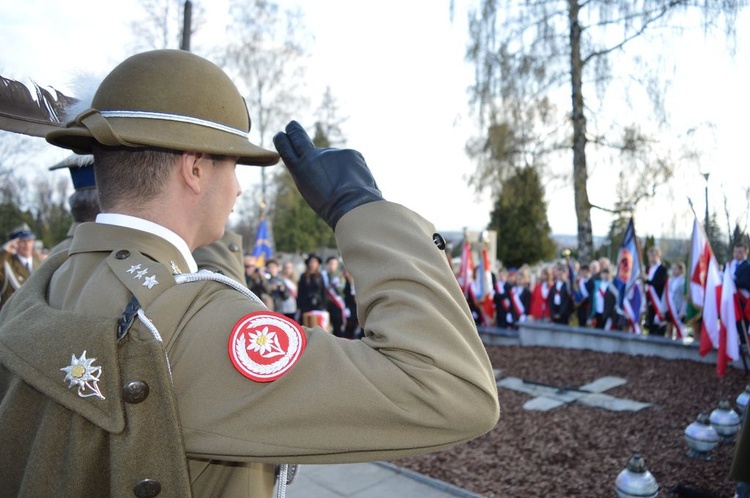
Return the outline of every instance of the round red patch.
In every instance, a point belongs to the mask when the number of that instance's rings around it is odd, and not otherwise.
[[[228,342],[228,353],[234,367],[244,376],[258,382],[268,382],[278,379],[288,371],[298,359],[306,345],[306,336],[299,324],[280,314],[269,311],[249,313],[241,318],[234,326]]]

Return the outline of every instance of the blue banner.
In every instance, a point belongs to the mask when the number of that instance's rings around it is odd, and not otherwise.
[[[254,244],[252,254],[256,259],[256,266],[259,268],[263,268],[267,260],[271,258],[273,254],[268,228],[268,224],[266,219],[262,219],[258,227]]]
[[[618,254],[618,263],[615,280],[615,284],[619,290],[619,305],[630,323],[633,333],[641,334],[640,321],[642,298],[642,292],[639,284],[642,273],[642,266],[640,258],[640,252],[635,233],[632,217],[626,229],[621,247]]]

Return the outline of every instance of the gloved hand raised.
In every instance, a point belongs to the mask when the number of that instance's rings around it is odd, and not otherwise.
[[[311,207],[334,230],[339,219],[349,211],[363,204],[384,200],[362,155],[357,151],[349,149],[317,148],[300,124],[292,120],[287,126],[285,132],[279,132],[272,139],[277,150],[294,180],[299,191]]]

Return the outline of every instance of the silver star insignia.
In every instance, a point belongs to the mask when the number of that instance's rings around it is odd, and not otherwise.
[[[159,283],[156,279],[155,275],[151,275],[151,276],[145,278],[144,281],[143,286],[147,286],[149,288],[147,289],[152,289],[154,286],[159,284]]]
[[[87,358],[85,349],[81,356],[78,358],[73,354],[71,357],[71,363],[69,366],[59,369],[67,373],[63,381],[70,381],[69,388],[78,386],[78,395],[83,398],[95,396],[101,399],[105,399],[98,386],[102,370],[100,366],[94,366],[93,363],[97,358]]]
[[[145,275],[148,271],[148,268],[145,268],[145,269],[138,271],[135,276],[134,279],[140,279],[145,276]]]
[[[142,267],[140,266],[142,265],[139,264],[131,266],[129,270],[127,270],[127,273],[134,273]]]

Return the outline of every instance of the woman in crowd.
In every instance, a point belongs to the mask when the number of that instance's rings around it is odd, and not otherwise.
[[[308,257],[305,262],[307,268],[300,278],[298,283],[297,306],[300,318],[307,312],[312,311],[322,311],[326,310],[327,300],[325,283],[320,270],[320,265],[321,261],[319,257],[313,254]]]
[[[286,316],[299,322],[301,319],[297,314],[297,302],[298,290],[297,279],[294,270],[294,266],[292,261],[287,261],[283,264],[280,277],[285,286],[288,293],[287,298],[282,301],[280,308],[278,311]]]

